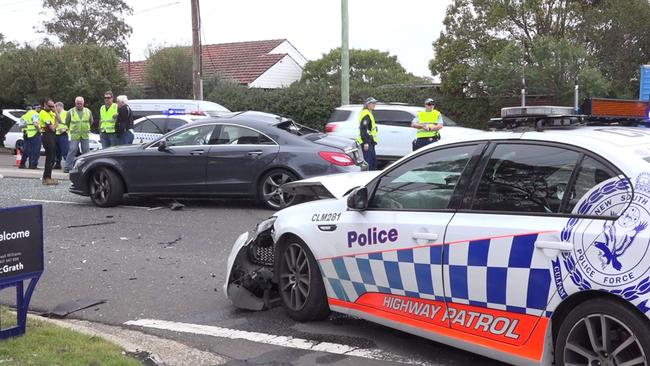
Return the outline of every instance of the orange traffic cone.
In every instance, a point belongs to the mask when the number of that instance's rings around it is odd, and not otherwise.
[[[15,160],[16,167],[19,167],[21,163],[22,157],[22,153],[20,148],[18,148],[16,154],[16,162]]]

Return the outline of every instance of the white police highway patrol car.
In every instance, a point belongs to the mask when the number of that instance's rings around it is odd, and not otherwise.
[[[228,261],[227,295],[237,307],[258,310],[281,303],[290,317],[302,321],[326,318],[330,311],[345,313],[509,363],[525,365],[650,365],[650,129],[617,125],[549,127],[582,120],[560,114],[537,124],[537,129],[490,132],[444,141],[412,153],[380,172],[362,172],[292,183],[284,188],[332,197],[286,208],[238,238]],[[517,118],[500,120],[511,127],[519,126]]]

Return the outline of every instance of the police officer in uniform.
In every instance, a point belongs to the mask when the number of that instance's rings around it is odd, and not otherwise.
[[[56,143],[56,162],[53,169],[60,169],[63,167],[61,165],[62,159],[66,159],[68,153],[69,145],[68,127],[65,123],[66,121],[67,111],[64,110],[64,104],[61,102],[56,102],[55,105],[55,112],[59,115],[60,121],[57,125],[55,133]]]
[[[118,107],[116,103],[113,103],[113,94],[111,91],[107,91],[104,95],[104,100],[105,104],[100,108],[100,140],[103,148],[106,148],[119,145],[118,136],[116,129],[116,122],[118,111]]]
[[[378,141],[378,131],[373,112],[376,106],[377,100],[370,96],[365,102],[359,117],[359,136],[357,140],[362,146],[364,160],[367,162],[369,170],[376,170],[377,166],[375,146]]]
[[[23,136],[23,148],[21,161],[19,165],[20,170],[26,168],[27,159],[29,159],[29,169],[36,169],[38,165],[38,160],[40,155],[41,143],[41,136],[38,127],[38,115],[40,111],[40,104],[34,102],[32,109],[27,111],[20,119],[20,125],[22,126]]]
[[[411,124],[412,127],[417,129],[416,139],[413,143],[413,151],[439,140],[440,138],[440,129],[442,129],[444,124],[441,113],[438,110],[434,109],[434,100],[428,97],[425,101],[425,111],[419,112],[413,120]]]

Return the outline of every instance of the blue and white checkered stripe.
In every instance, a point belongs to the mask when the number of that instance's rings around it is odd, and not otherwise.
[[[360,255],[353,257],[341,257],[319,261],[328,293],[341,300],[353,302],[360,296],[367,292],[378,292],[440,301],[444,299],[443,285],[440,279],[440,275],[442,267],[442,246],[434,246]]]
[[[548,305],[551,280],[548,258],[535,250],[537,234],[511,237],[498,238],[458,243],[447,246],[450,248],[448,262],[449,266],[445,267],[445,284],[451,291],[448,301],[458,303],[532,315],[541,315]]]
[[[353,302],[366,292],[376,292],[464,304],[539,316],[544,312],[550,296],[551,273],[544,255],[534,255],[537,234],[520,236],[463,242],[447,245],[443,255],[443,246],[421,247],[354,256],[325,259],[319,261],[328,294],[341,300]],[[451,291],[445,298],[440,273],[444,264],[444,285]]]

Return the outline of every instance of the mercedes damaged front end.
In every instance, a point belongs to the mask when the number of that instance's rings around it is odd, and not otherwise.
[[[249,310],[258,311],[271,308],[281,304],[277,288],[277,280],[274,276],[274,269],[275,247],[273,239],[273,225],[277,217],[273,216],[259,223],[251,234],[247,232],[240,235],[232,249],[227,262],[227,276],[223,291],[236,307]]]

